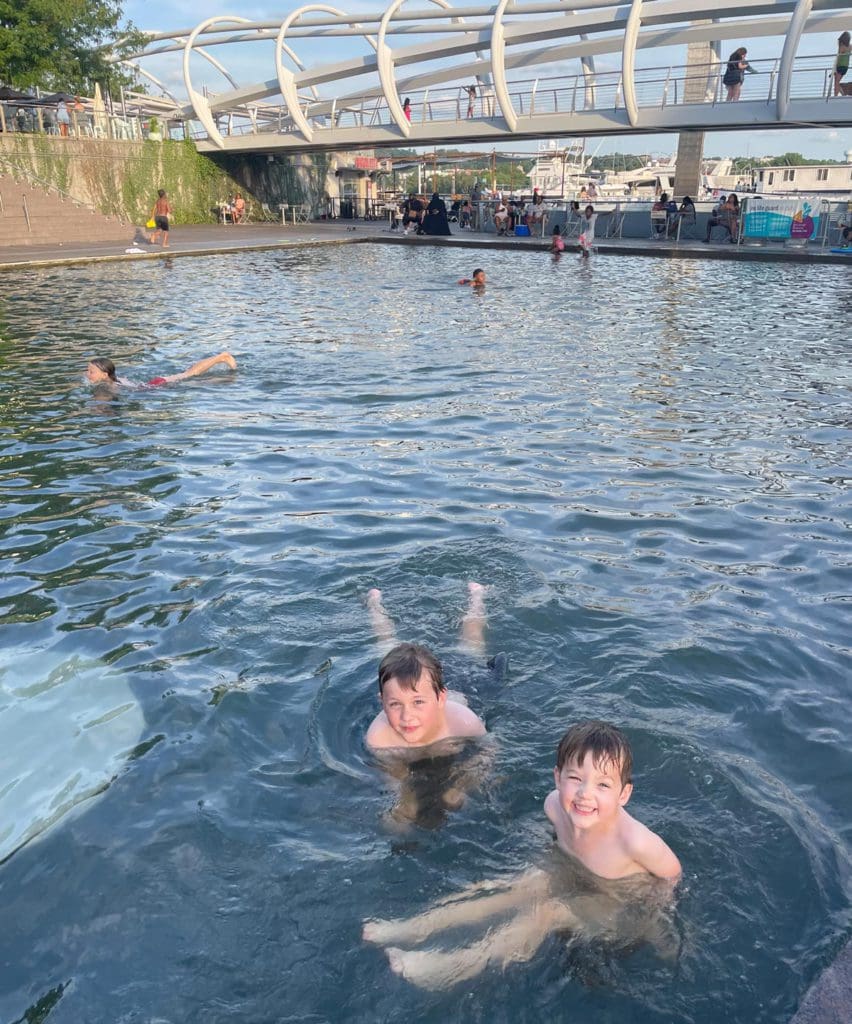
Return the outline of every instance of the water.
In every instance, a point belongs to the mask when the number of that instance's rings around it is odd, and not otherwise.
[[[536,1021],[552,1017],[614,1022],[783,1022],[850,930],[848,627],[848,278],[842,268],[596,257],[587,264],[530,253],[483,252],[490,283],[481,297],[453,283],[474,267],[465,251],[350,246],[2,276],[2,619],[0,838],[4,855],[38,833],[0,866],[0,1019],[74,1022]],[[678,852],[686,873],[676,921],[684,949],[674,965],[644,950],[571,949],[552,938],[532,960],[434,994],[392,976],[382,952],[359,941],[362,919],[408,915],[468,883],[511,875],[545,855],[550,839],[542,812],[558,738],[572,720],[607,716],[628,728],[638,768],[631,809]],[[511,655],[503,688],[470,673],[472,706],[484,716],[498,746],[488,782],[439,828],[396,833],[385,824],[393,788],[366,756],[361,739],[375,710],[375,651],[362,596],[379,585],[401,636],[429,643],[465,671],[454,645],[469,578],[490,585],[488,650]],[[108,353],[131,378],[171,372],[224,347],[238,355],[241,371],[103,401],[80,382],[88,357]]]

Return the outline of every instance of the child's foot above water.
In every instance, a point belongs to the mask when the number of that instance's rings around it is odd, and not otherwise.
[[[469,596],[468,615],[474,615],[482,617],[485,615],[485,608],[484,599],[487,588],[478,582],[473,581],[469,581],[468,586]]]

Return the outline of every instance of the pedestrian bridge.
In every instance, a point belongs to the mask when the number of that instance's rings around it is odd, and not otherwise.
[[[852,125],[852,96],[833,96],[837,35],[849,27],[852,0],[631,0],[617,5],[607,0],[581,0],[570,8],[559,0],[451,6],[448,0],[393,0],[386,9],[354,15],[321,2],[302,6],[275,22],[220,16],[207,18],[191,30],[151,35],[147,47],[128,62],[168,93],[145,65],[168,54],[181,61],[186,100],[172,95],[174,115],[190,123],[199,150],[274,153],[465,143],[497,143],[521,139],[667,132]],[[729,51],[767,39],[760,49],[775,53],[771,58],[752,61],[738,102],[728,102],[722,76]],[[251,66],[267,77],[245,85],[237,81],[227,62],[239,50],[241,67],[251,47]],[[198,84],[201,61],[215,69],[223,84],[219,92]],[[825,46],[821,55],[799,55],[802,39],[815,34]]]

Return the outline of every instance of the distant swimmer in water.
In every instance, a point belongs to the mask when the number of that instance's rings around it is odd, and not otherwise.
[[[458,283],[461,285],[469,285],[475,287],[484,287],[486,282],[486,274],[484,270],[479,267],[472,272],[472,277],[459,279]]]
[[[237,369],[237,362],[229,352],[222,352],[217,355],[205,358],[194,364],[186,370],[176,374],[155,377],[146,382],[144,386],[153,387],[174,383],[203,374],[215,366],[223,363],[233,370]],[[98,357],[89,362],[86,372],[86,377],[91,384],[120,384],[128,386],[139,386],[128,380],[117,377],[114,363],[108,358]]]

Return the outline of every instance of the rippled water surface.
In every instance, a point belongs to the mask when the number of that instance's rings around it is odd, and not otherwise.
[[[849,275],[841,268],[595,257],[587,264],[530,253],[482,253],[490,284],[481,296],[453,282],[472,269],[469,252],[362,245],[59,270],[0,277],[2,362],[0,763],[0,1019],[61,1022],[416,1021],[783,1022],[850,931],[848,638]],[[676,918],[683,949],[673,964],[641,949],[570,949],[555,937],[531,960],[439,992],[420,991],[392,974],[380,950],[360,942],[363,918],[404,916],[478,879],[509,876],[539,858],[551,842],[542,812],[558,738],[572,720],[606,716],[628,729],[638,766],[631,809],[675,848],[686,870]],[[401,636],[431,644],[465,675],[454,644],[470,578],[488,584],[488,650],[511,658],[503,686],[471,672],[468,696],[497,741],[487,782],[438,828],[389,829],[392,786],[365,754],[362,736],[375,710],[376,649],[362,598],[379,585]],[[110,354],[124,375],[144,381],[226,347],[241,367],[169,388],[99,396],[81,382],[88,357]]]

